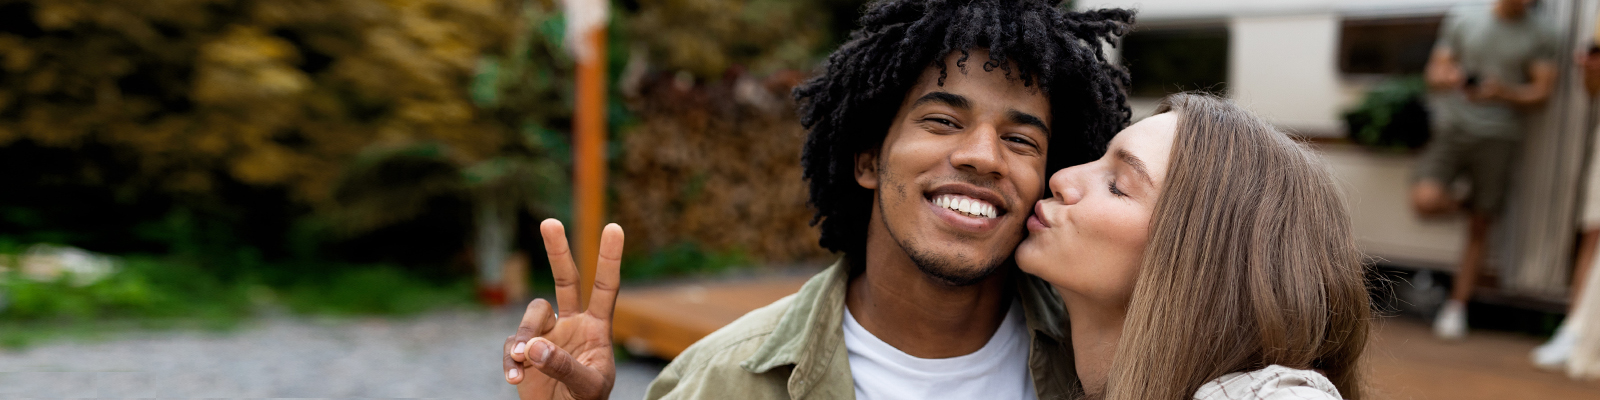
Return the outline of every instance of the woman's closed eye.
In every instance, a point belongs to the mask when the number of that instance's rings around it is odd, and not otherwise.
[[[1114,196],[1121,197],[1127,197],[1127,194],[1121,191],[1118,187],[1115,180],[1111,180],[1108,185],[1109,190]]]

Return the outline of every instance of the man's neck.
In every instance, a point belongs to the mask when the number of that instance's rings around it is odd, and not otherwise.
[[[1006,276],[1013,272],[1004,268],[974,285],[950,286],[924,273],[896,246],[892,249],[875,249],[869,244],[862,274],[851,278],[846,297],[846,306],[861,326],[884,342],[912,356],[922,358],[949,358],[973,353],[982,348],[994,334],[1004,320],[1008,306]]]
[[[1116,349],[1121,336],[1126,313],[1126,307],[1101,307],[1081,298],[1077,298],[1070,292],[1057,288],[1062,297],[1068,316],[1076,371],[1085,390],[1092,395],[1103,395],[1108,373],[1116,354]]]

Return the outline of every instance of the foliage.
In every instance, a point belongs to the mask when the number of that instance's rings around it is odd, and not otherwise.
[[[498,105],[483,105],[470,87],[486,68],[481,55],[518,58],[517,22],[517,4],[554,9],[552,0],[182,0],[151,2],[128,0],[0,0],[0,160],[8,171],[38,171],[0,177],[0,183],[20,193],[0,200],[0,238],[20,242],[67,242],[103,251],[169,252],[214,270],[250,269],[239,261],[347,257],[353,241],[370,248],[353,250],[370,261],[442,262],[446,256],[408,257],[421,249],[448,254],[460,253],[466,228],[465,201],[453,199],[476,182],[497,182],[496,177],[529,175],[526,168],[501,168],[505,155],[544,157],[536,152],[515,153],[531,139],[559,143],[560,121],[529,127],[523,119],[565,114],[561,74],[503,75],[489,87],[504,92]],[[410,166],[437,173],[432,161],[446,164],[445,181],[431,174],[409,182]],[[563,176],[560,165],[549,161],[530,172],[541,177]],[[543,69],[552,52],[545,46],[546,57],[519,61]],[[437,149],[421,164],[413,149]],[[549,17],[534,28],[549,30]],[[392,154],[403,154],[398,162],[385,161]]]
[[[658,69],[669,71],[684,71],[703,79],[720,78],[730,67],[738,66],[763,75],[786,69],[807,67],[834,44],[842,41],[864,0],[639,0],[639,11],[630,24],[630,30],[648,34],[635,34],[636,38],[644,43]]]
[[[135,256],[121,258],[119,271],[99,281],[84,286],[72,285],[70,275],[49,283],[30,280],[13,273],[0,273],[0,346],[15,347],[64,336],[90,336],[108,331],[186,327],[227,329],[265,309],[283,308],[301,314],[332,315],[411,315],[439,308],[470,305],[473,293],[470,281],[456,279],[435,283],[398,268],[379,265],[350,266],[336,265],[269,265],[254,271],[258,274],[227,280],[188,261],[163,257]]]
[[[7,21],[0,30],[0,53],[5,71],[0,81],[0,144],[26,139],[46,146],[71,147],[91,142],[106,143],[131,153],[138,160],[133,185],[164,190],[205,194],[217,183],[217,173],[250,185],[284,185],[296,199],[315,202],[324,199],[343,162],[370,143],[407,143],[426,140],[448,143],[470,158],[481,158],[499,144],[498,125],[478,117],[463,88],[474,67],[475,55],[500,45],[508,25],[500,3],[490,0],[342,0],[227,0],[121,1],[56,0],[4,2]]]
[[[561,46],[563,19],[551,3],[526,3],[519,18],[509,27],[511,39],[507,49],[488,51],[478,59],[466,92],[485,118],[507,128],[483,133],[499,145],[480,156],[463,152],[462,148],[437,140],[399,144],[374,142],[355,156],[335,186],[336,212],[332,213],[344,228],[358,233],[411,218],[421,213],[428,198],[435,196],[454,196],[490,198],[512,205],[523,205],[549,214],[555,211],[543,206],[562,203],[566,196],[566,164],[571,162],[565,135],[557,130],[570,125],[571,101],[571,61]]]
[[[73,285],[69,276],[49,283],[23,278],[14,273],[6,273],[0,280],[0,291],[5,305],[0,310],[0,319],[13,321],[82,320],[137,317],[142,318],[176,318],[231,319],[248,312],[250,305],[248,286],[219,280],[214,274],[202,273],[192,265],[163,262],[153,258],[133,257],[125,260],[120,271],[86,286]]]
[[[739,249],[735,249],[721,252],[709,251],[700,245],[692,242],[679,242],[648,253],[640,253],[624,258],[624,267],[621,271],[623,279],[631,281],[649,280],[670,277],[712,274],[738,267],[750,266],[750,260],[746,253]]]
[[[307,314],[357,315],[362,314],[395,315],[409,315],[442,307],[471,305],[473,289],[470,281],[461,281],[446,285],[440,285],[422,280],[393,268],[367,268],[343,268],[328,279],[308,280],[286,288],[284,302],[294,311]]]
[[[1430,138],[1429,118],[1423,102],[1427,92],[1426,84],[1420,76],[1410,76],[1385,81],[1376,85],[1369,91],[1361,104],[1344,114],[1351,141],[1371,148],[1403,151],[1421,148]]]

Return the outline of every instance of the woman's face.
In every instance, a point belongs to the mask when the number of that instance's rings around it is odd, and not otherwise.
[[[1111,142],[1105,156],[1096,161],[1057,171],[1048,181],[1051,197],[1038,201],[1027,225],[1030,234],[1019,246],[1015,258],[1020,268],[1049,282],[1060,290],[1067,300],[1119,306],[1125,306],[1129,300],[1148,238],[1150,216],[1161,193],[1175,136],[1177,116],[1169,112],[1147,118],[1123,130]]]

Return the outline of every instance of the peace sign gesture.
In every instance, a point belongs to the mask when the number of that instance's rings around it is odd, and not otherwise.
[[[611,340],[613,310],[620,282],[620,260],[624,239],[623,231],[617,224],[609,224],[603,229],[594,285],[587,310],[580,310],[579,273],[573,260],[562,224],[553,218],[541,222],[540,229],[548,255],[554,279],[558,310],[554,314],[547,300],[537,299],[530,303],[515,335],[508,337],[505,342],[503,362],[507,382],[516,385],[521,399],[606,399],[613,388],[616,373]]]

